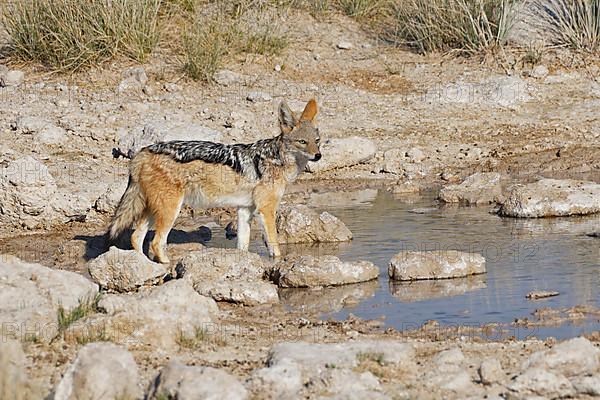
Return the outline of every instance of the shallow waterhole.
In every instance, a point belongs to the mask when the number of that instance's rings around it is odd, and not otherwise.
[[[541,219],[524,219],[502,218],[490,212],[491,207],[463,207],[438,204],[433,193],[417,196],[394,197],[385,191],[366,190],[359,192],[314,194],[307,203],[312,207],[329,211],[345,222],[354,234],[352,242],[333,245],[306,246],[296,245],[287,247],[286,252],[317,255],[334,254],[345,260],[368,260],[379,266],[381,273],[378,281],[317,290],[287,289],[280,293],[286,307],[320,312],[323,318],[346,319],[350,313],[365,319],[382,319],[385,325],[399,329],[417,329],[430,320],[437,320],[441,327],[477,328],[490,323],[498,323],[509,328],[502,336],[519,338],[536,337],[567,338],[600,330],[599,315],[543,326],[518,327],[509,325],[517,318],[535,319],[534,310],[548,307],[560,309],[581,305],[600,307],[600,239],[586,236],[589,232],[600,230],[600,215]],[[399,283],[388,280],[387,267],[390,260],[399,250],[452,250],[478,252],[486,257],[487,274],[467,278]],[[535,290],[559,291],[559,296],[534,301],[525,299],[528,292]],[[209,246],[235,246],[235,241],[220,240],[224,236],[215,231]],[[264,245],[256,240],[250,249],[265,255]]]

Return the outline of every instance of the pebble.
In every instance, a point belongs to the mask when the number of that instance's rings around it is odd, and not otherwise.
[[[560,293],[556,291],[530,291],[526,296],[527,299],[539,299],[551,297],[558,296]]]
[[[353,48],[353,44],[350,42],[346,41],[342,41],[337,44],[337,48],[343,50],[349,50]]]
[[[246,99],[251,102],[267,102],[272,100],[272,96],[267,93],[258,91],[253,91],[248,94]]]

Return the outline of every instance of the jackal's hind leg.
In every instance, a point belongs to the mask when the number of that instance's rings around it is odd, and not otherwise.
[[[161,263],[168,264],[170,261],[167,255],[166,250],[167,238],[169,233],[172,228],[181,208],[183,200],[183,196],[175,197],[165,197],[161,202],[163,207],[155,210],[154,217],[155,235],[150,246],[156,260]]]
[[[145,212],[144,215],[135,223],[134,227],[134,231],[131,236],[131,244],[134,250],[135,250],[143,255],[143,243],[149,229],[150,223],[148,216]]]
[[[253,209],[244,207],[238,209],[238,216],[237,239],[238,239],[237,244],[238,249],[247,251],[249,247],[250,237],[250,224],[253,213]]]

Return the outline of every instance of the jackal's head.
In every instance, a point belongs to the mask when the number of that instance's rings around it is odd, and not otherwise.
[[[297,117],[284,100],[280,105],[279,110],[279,119],[281,130],[285,145],[287,150],[295,153],[310,161],[316,161],[321,160],[319,131],[314,122],[317,112],[317,102],[312,98],[307,104],[300,117]]]

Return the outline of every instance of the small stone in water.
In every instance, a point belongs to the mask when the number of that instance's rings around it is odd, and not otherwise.
[[[551,297],[558,296],[560,293],[556,291],[531,291],[533,292],[529,292],[526,296],[527,299],[539,299]]]

